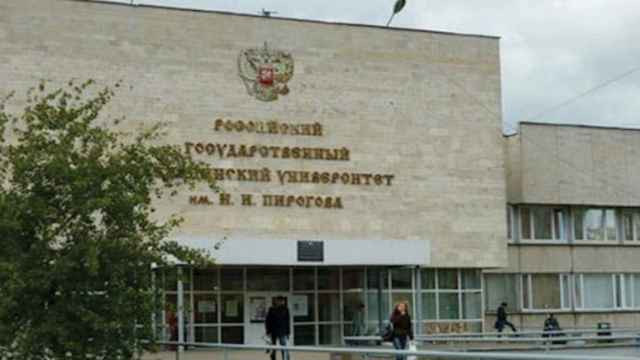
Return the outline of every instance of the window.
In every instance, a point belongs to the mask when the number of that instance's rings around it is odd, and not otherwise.
[[[576,274],[574,282],[575,300],[576,308],[580,310],[606,310],[640,308],[640,274],[604,274]]]
[[[485,274],[485,288],[486,310],[489,311],[496,311],[502,302],[506,302],[513,307],[516,307],[518,303],[517,298],[517,289],[516,274]]]
[[[640,209],[626,209],[622,211],[623,238],[623,240],[628,241],[640,241]]]
[[[520,208],[521,229],[521,240],[561,240],[565,239],[563,228],[564,228],[564,213],[563,209],[543,206],[526,206]]]
[[[513,207],[509,205],[506,208],[506,214],[507,234],[507,239],[511,240],[512,238],[513,240]]]
[[[583,309],[613,309],[615,304],[616,304],[615,299],[614,275],[610,274],[580,274],[576,280],[576,296],[577,302],[576,307]]]
[[[614,209],[606,208],[579,208],[575,210],[574,225],[575,240],[596,241],[617,241],[617,224],[616,213]]]
[[[528,310],[566,309],[570,308],[569,283],[569,276],[562,274],[527,274],[522,276],[523,302],[523,309]]]
[[[627,290],[632,294],[633,302],[633,307],[636,308],[640,308],[640,274],[634,274],[631,281],[632,289]]]
[[[480,271],[473,269],[456,270],[452,269],[421,269],[422,290],[420,295],[422,300],[422,313],[426,324],[433,324],[434,320],[440,322],[470,322],[479,321],[482,317],[482,280]]]

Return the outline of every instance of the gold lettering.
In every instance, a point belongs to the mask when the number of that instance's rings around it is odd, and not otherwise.
[[[216,148],[218,153],[221,158],[224,157],[225,149],[226,151],[227,145],[225,144],[216,144]]]
[[[299,171],[299,182],[302,183],[308,183],[310,182],[309,177],[309,172],[307,171]]]
[[[283,147],[282,149],[282,153],[281,155],[283,159],[286,159],[290,158],[291,154],[290,153],[290,148],[288,147]]]
[[[254,169],[250,169],[247,171],[248,175],[248,180],[250,181],[257,182],[258,180],[258,170]]]
[[[232,204],[231,199],[231,195],[227,193],[220,193],[219,196],[219,201],[220,205],[225,206],[231,206]]]
[[[321,133],[323,132],[322,125],[316,122],[316,123],[313,124],[313,135],[316,136],[320,136],[324,135]]]
[[[211,143],[207,143],[205,147],[205,151],[206,151],[208,155],[213,155],[215,152],[215,145]]]
[[[286,171],[281,170],[277,170],[277,172],[276,172],[281,185],[284,185],[285,183],[285,179],[288,172]]]
[[[303,159],[312,159],[312,149],[310,148],[303,148]]]
[[[278,132],[278,123],[274,121],[270,121],[269,123],[268,121],[268,132],[271,134],[277,134]]]
[[[296,197],[292,195],[289,195],[287,198],[286,206],[289,207],[291,206],[296,199]]]
[[[192,147],[193,149],[194,144],[190,142],[185,142],[186,151],[190,156],[191,152]]]
[[[374,175],[370,174],[362,174],[363,178],[364,176],[365,181],[365,185],[370,185],[370,181],[372,176]]]
[[[236,148],[235,149],[235,144],[230,144],[229,147],[229,149],[226,155],[226,157],[237,157]]]
[[[339,160],[344,161],[349,161],[350,157],[350,151],[346,148],[344,147],[339,150]]]
[[[247,181],[247,170],[243,169],[236,169],[237,179],[239,181]]]
[[[275,206],[285,207],[285,199],[284,195],[275,195]]]
[[[360,178],[361,174],[352,174],[351,179],[352,180],[351,184],[354,185],[360,185],[361,183],[361,182]]]
[[[243,144],[239,146],[238,156],[241,157],[248,157],[247,149],[246,145]]]
[[[220,118],[219,118],[215,120],[215,124],[214,129],[215,131],[219,131],[220,129],[223,125],[223,120]]]
[[[335,200],[334,204],[334,208],[340,209],[344,209],[343,208],[341,197],[336,197]]]
[[[268,157],[269,153],[269,151],[268,147],[264,146],[260,146],[258,150],[259,154],[264,158]]]
[[[394,175],[384,175],[384,179],[385,178],[387,182],[387,186],[391,186],[392,179],[394,179]]]
[[[241,197],[243,206],[253,206],[255,205],[252,200],[252,195],[250,194],[242,194]]]
[[[270,148],[272,155],[273,158],[279,158],[280,151],[280,147],[276,146],[271,146]]]
[[[213,171],[214,179],[217,181],[224,181],[225,179],[225,173],[224,169],[218,168],[214,168]]]

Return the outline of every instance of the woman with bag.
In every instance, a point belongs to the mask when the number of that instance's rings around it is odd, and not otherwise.
[[[411,318],[408,311],[408,306],[406,302],[401,302],[395,305],[394,310],[391,316],[390,321],[393,328],[392,335],[392,341],[395,349],[400,350],[406,350],[409,342],[408,338],[412,343],[414,339]],[[395,360],[405,360],[404,355],[397,355]],[[415,349],[415,345],[411,344],[411,348]]]

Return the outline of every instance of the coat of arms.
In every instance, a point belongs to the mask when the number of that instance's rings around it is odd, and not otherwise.
[[[249,94],[262,101],[273,101],[277,99],[279,95],[286,95],[290,91],[286,83],[293,77],[294,65],[292,55],[283,51],[268,49],[266,42],[263,48],[248,49],[241,51],[238,57],[238,62],[239,74]]]

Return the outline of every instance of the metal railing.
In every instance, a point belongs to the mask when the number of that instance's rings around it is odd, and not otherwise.
[[[439,343],[456,344],[461,345],[494,343],[503,347],[507,344],[516,345],[521,349],[541,349],[545,350],[582,347],[592,347],[604,343],[610,344],[614,343],[619,346],[630,345],[640,345],[640,328],[623,328],[591,329],[572,329],[552,331],[532,331],[501,333],[496,332],[482,333],[438,334],[415,336],[417,342],[435,344]],[[377,336],[360,336],[356,337],[343,337],[346,344],[360,344],[380,342],[381,338]]]
[[[581,360],[629,360],[634,358],[615,356],[605,356],[542,354],[529,353],[531,354],[496,352],[466,352],[444,351],[431,351],[421,350],[415,351],[380,348],[348,347],[328,347],[294,346],[251,345],[185,342],[155,342],[158,344],[176,346],[176,360],[180,360],[182,347],[209,349],[221,351],[223,360],[230,360],[230,352],[239,351],[286,351],[290,353],[324,353],[328,355],[335,354],[352,354],[359,355],[366,360],[372,357],[393,357],[397,355],[408,356],[414,356],[421,359],[438,360],[442,359],[459,360]]]

